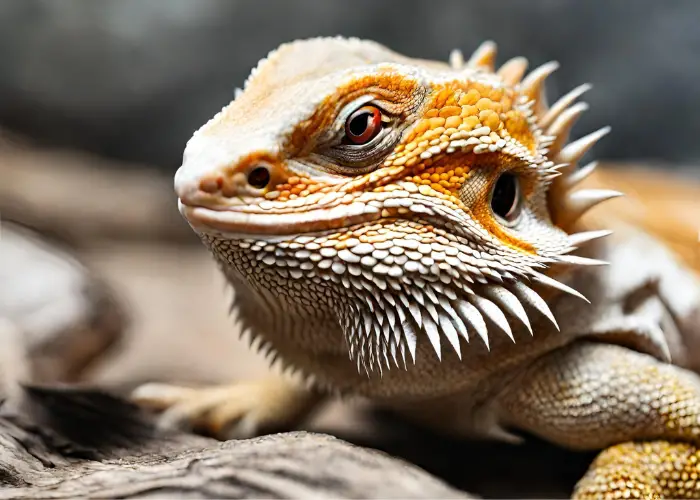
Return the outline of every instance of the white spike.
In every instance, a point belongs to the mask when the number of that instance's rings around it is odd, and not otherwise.
[[[606,126],[579,139],[569,144],[563,148],[556,158],[557,163],[569,163],[571,166],[577,164],[581,159],[599,140],[610,132],[611,128]]]
[[[552,166],[547,169],[547,171],[556,172],[560,174],[570,166],[566,163],[561,163]]]
[[[525,285],[524,283],[517,281],[512,286],[512,290],[517,297],[523,302],[529,305],[538,311],[550,320],[551,323],[555,326],[557,330],[560,330],[557,322],[551,310],[545,300],[536,292]]]
[[[536,272],[532,272],[531,279],[535,282],[548,287],[552,288],[579,298],[583,300],[588,303],[591,303],[588,299],[579,292],[572,288],[546,275]]]
[[[443,333],[450,343],[454,349],[458,357],[461,361],[461,352],[458,334],[452,323],[448,317],[444,315],[440,315],[440,321],[439,325],[443,332]]]
[[[493,72],[495,67],[495,63],[497,52],[497,46],[495,42],[488,40],[482,43],[474,52],[467,63],[467,66],[472,67],[480,67],[484,66]]]
[[[611,235],[614,232],[610,230],[595,230],[589,231],[581,232],[569,235],[569,244],[575,247],[578,247],[582,245],[591,241]]]
[[[234,99],[236,99],[242,94],[243,90],[240,88],[236,87],[235,89],[234,87]]]
[[[417,337],[416,333],[413,329],[412,325],[408,322],[404,324],[402,329],[403,333],[403,338],[408,348],[413,362],[415,363],[416,359]]]
[[[523,57],[516,57],[507,61],[498,69],[497,73],[503,80],[507,84],[513,86],[520,82],[528,66],[528,60]]]
[[[391,336],[391,327],[389,323],[385,322],[382,326],[381,330],[384,336],[384,341],[387,342],[390,340]]]
[[[453,307],[450,303],[441,303],[443,310],[449,315],[454,326],[460,334],[464,337],[467,342],[469,341],[467,330],[467,327],[459,316],[456,312]]]
[[[570,133],[574,125],[582,114],[584,112],[590,108],[586,102],[579,102],[564,111],[547,130],[547,134],[557,137],[547,150],[550,157],[555,157],[559,153],[569,140]]]
[[[475,306],[465,300],[463,300],[456,303],[456,309],[465,322],[473,327],[484,342],[487,348],[489,348],[488,329],[480,312]]]
[[[365,335],[362,337],[370,337],[372,333],[373,329],[373,315],[365,311],[362,315],[363,319],[364,329]]]
[[[489,300],[478,295],[474,295],[469,298],[482,312],[487,317],[501,329],[514,343],[515,341],[511,328],[505,316],[498,306]]]
[[[559,68],[559,64],[555,61],[551,61],[536,68],[525,77],[520,86],[522,94],[526,95],[530,100],[534,100],[535,104],[533,111],[538,117],[543,115],[546,111],[547,105],[544,84],[546,78]]]
[[[449,59],[449,63],[452,69],[459,69],[463,68],[464,64],[464,59],[462,51],[458,49],[454,49],[450,52]]]
[[[532,336],[534,334],[526,312],[518,298],[511,292],[501,286],[495,285],[491,285],[484,288],[484,294],[491,300],[517,318],[527,329]]]
[[[387,353],[387,347],[388,347],[387,343],[382,340],[381,343],[381,350],[383,357],[387,370],[391,370],[391,365],[388,354]],[[381,367],[381,360],[380,362],[380,369]]]
[[[389,347],[392,358],[396,367],[400,368],[397,355],[398,348],[397,347],[397,343],[395,338],[392,338],[392,340],[389,344]]]
[[[553,172],[544,173],[541,178],[545,181],[552,181],[561,176],[562,172],[552,171]]]
[[[410,302],[408,308],[409,312],[415,321],[419,329],[422,327],[422,314],[420,308],[414,302]]]
[[[562,185],[565,190],[570,190],[591,175],[598,165],[598,161],[592,161],[580,168],[567,173],[567,176],[560,181]]]
[[[401,356],[404,370],[407,370],[406,355],[406,350],[404,342],[400,342],[399,345],[399,349]]]
[[[577,266],[602,266],[609,265],[609,262],[601,260],[589,258],[573,255],[560,255],[558,258],[558,263],[562,263]]]
[[[439,301],[433,290],[433,286],[429,285],[422,289],[425,295],[432,303],[433,304],[439,304]]]
[[[439,321],[438,315],[437,311],[432,303],[428,302],[426,302],[425,306],[425,310],[427,310],[429,315],[437,325]]]
[[[565,226],[578,219],[585,213],[592,208],[601,203],[608,200],[623,196],[623,193],[611,190],[595,189],[586,189],[567,194],[563,201],[563,212],[561,215],[561,225]]]
[[[439,332],[435,323],[429,318],[425,318],[424,325],[424,329],[438,358],[441,361],[441,356],[440,337]]]
[[[592,85],[586,83],[575,88],[556,101],[540,120],[538,124],[542,129],[546,130],[558,116],[574,102],[580,96],[592,88]]]

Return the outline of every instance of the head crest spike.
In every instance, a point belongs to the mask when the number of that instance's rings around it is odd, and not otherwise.
[[[604,266],[609,265],[609,262],[601,260],[589,258],[573,255],[565,255],[558,256],[557,263],[575,266]]]
[[[606,126],[579,139],[565,146],[557,156],[555,161],[558,163],[564,162],[573,165],[577,164],[581,159],[599,140],[610,132],[611,128]]]
[[[576,170],[574,170],[567,174],[560,182],[562,187],[567,191],[571,189],[577,185],[591,175],[598,165],[598,161],[593,161]]]
[[[528,60],[523,57],[516,57],[507,61],[498,69],[497,73],[503,80],[506,84],[514,86],[519,83],[522,79],[528,66]]]
[[[464,67],[464,57],[462,51],[458,49],[454,49],[450,52],[449,59],[449,63],[452,69],[460,69]]]
[[[593,87],[589,84],[582,84],[569,92],[556,101],[540,120],[538,124],[543,129],[547,129],[559,115],[572,105],[576,99]]]
[[[563,226],[567,226],[579,219],[582,215],[595,206],[605,201],[622,196],[624,194],[618,191],[603,189],[587,189],[573,192],[566,195],[563,199],[561,208],[558,212],[557,223]]]
[[[614,232],[610,230],[595,230],[591,231],[588,231],[576,233],[569,235],[569,243],[574,247],[578,247],[582,245],[591,241],[611,235]]]
[[[493,72],[495,68],[495,62],[497,54],[497,47],[496,43],[490,40],[486,40],[474,52],[467,63],[467,66],[474,68],[477,67],[486,67]]]
[[[589,108],[587,103],[580,102],[567,109],[562,113],[547,130],[547,134],[555,137],[554,141],[549,148],[549,155],[555,158],[566,144],[569,138],[571,130],[582,114]]]
[[[547,109],[547,103],[545,91],[545,82],[546,78],[559,68],[559,63],[555,61],[551,61],[536,68],[525,77],[520,86],[522,94],[526,96],[535,103],[534,111],[537,117],[543,116]]]

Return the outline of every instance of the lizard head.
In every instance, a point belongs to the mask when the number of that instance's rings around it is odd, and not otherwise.
[[[550,107],[545,101],[544,80],[557,66],[546,63],[525,76],[526,60],[516,57],[495,70],[495,44],[485,42],[466,63],[457,51],[451,55],[449,64],[408,58],[375,43],[356,39],[322,38],[284,44],[259,63],[233,101],[192,136],[175,180],[181,213],[211,249],[242,296],[256,303],[259,311],[246,313],[263,328],[312,328],[313,324],[337,323],[344,335],[352,357],[367,370],[416,353],[416,343],[426,338],[440,357],[442,337],[459,353],[460,343],[477,334],[487,346],[492,328],[512,336],[511,321],[530,329],[526,307],[555,321],[544,300],[528,284],[579,294],[542,272],[552,264],[598,264],[570,254],[577,246],[606,232],[570,234],[566,229],[587,209],[617,192],[575,191],[571,188],[595,167],[574,168],[607,127],[568,144],[569,132],[586,105],[574,102],[589,87],[579,86]],[[285,321],[270,320],[279,310],[287,316]]]

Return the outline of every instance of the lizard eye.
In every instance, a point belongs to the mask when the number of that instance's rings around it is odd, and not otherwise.
[[[376,106],[367,105],[358,109],[349,116],[345,123],[345,136],[348,142],[352,144],[361,145],[366,144],[379,134],[382,128],[382,113]]]
[[[511,173],[503,173],[496,182],[492,191],[490,205],[494,214],[508,223],[512,223],[517,220],[521,212],[521,196],[520,185],[518,177]]]

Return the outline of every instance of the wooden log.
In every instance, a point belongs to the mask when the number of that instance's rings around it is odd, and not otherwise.
[[[188,434],[160,431],[135,407],[111,396],[91,391],[30,388],[21,394],[22,401],[5,409],[0,417],[0,499],[91,498],[447,498],[461,499],[474,498],[447,485],[417,467],[379,452],[359,447],[328,435],[300,432],[276,434],[247,440],[221,442]]]

